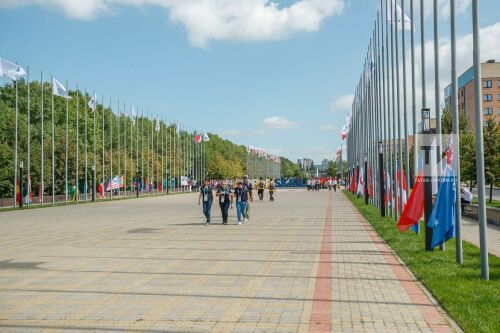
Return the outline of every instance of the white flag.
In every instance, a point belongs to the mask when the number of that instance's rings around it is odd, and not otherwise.
[[[62,97],[67,99],[71,99],[65,88],[57,79],[53,78],[52,86],[53,90],[53,94],[56,96]]]
[[[390,2],[389,3],[387,15],[387,18],[390,23],[394,23],[395,20],[398,30],[401,30],[402,10],[399,4],[395,4],[395,0],[394,0]],[[404,15],[404,30],[409,31],[411,31],[412,27],[412,23],[409,17],[405,14]],[[398,19],[394,20],[394,4],[396,7],[397,14],[397,18]]]
[[[22,76],[26,75],[26,71],[21,67],[15,64],[4,59],[0,58],[0,77],[7,77],[13,80],[17,80],[18,79]]]
[[[88,105],[92,111],[95,111],[97,106],[97,97],[95,92],[94,95],[95,96],[92,96],[88,104]]]
[[[204,133],[203,136],[203,140],[204,142],[208,142],[209,141],[209,137],[207,133]]]
[[[158,118],[156,120],[156,131],[159,132],[160,130],[160,122]]]
[[[137,115],[133,106],[132,107],[131,114],[131,119],[134,126],[136,123]]]

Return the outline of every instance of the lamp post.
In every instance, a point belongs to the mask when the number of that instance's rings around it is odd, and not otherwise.
[[[380,204],[380,208],[381,216],[385,218],[385,205],[384,198],[385,200],[384,182],[383,153],[384,145],[382,141],[378,141],[378,148],[379,170],[379,182]]]
[[[430,109],[425,107],[422,111],[422,127],[423,141],[420,148],[424,150],[424,175],[423,179],[424,183],[424,209],[425,231],[425,251],[433,251],[432,244],[433,229],[427,226],[432,212],[432,167],[430,164],[430,155],[432,153],[432,142],[430,136]]]
[[[23,190],[24,185],[23,182],[23,176],[24,164],[23,160],[20,160],[20,167],[19,182],[20,198],[19,207],[22,208],[23,206],[24,197],[23,194],[24,191]]]

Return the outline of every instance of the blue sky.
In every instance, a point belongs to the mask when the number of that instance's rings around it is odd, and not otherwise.
[[[139,0],[137,5],[118,5],[110,0],[73,1],[59,6],[39,5],[40,0],[7,0],[0,5],[0,57],[29,66],[33,77],[38,78],[42,69],[47,80],[52,74],[62,82],[68,80],[71,88],[79,87],[131,103],[153,114],[184,123],[188,127],[213,132],[240,144],[259,147],[294,160],[301,157],[312,157],[317,162],[324,158],[332,159],[341,143],[339,131],[344,123],[349,99],[360,75],[379,0],[306,0],[317,4],[317,11],[290,22],[280,25],[269,19],[257,20],[231,16],[231,3],[226,0],[212,0],[236,22],[234,26],[212,29],[210,15],[189,16],[178,0],[155,0],[156,5],[142,5],[146,1]],[[481,28],[500,22],[500,3],[496,0],[481,0]],[[463,36],[471,32],[469,0],[458,0],[462,10],[458,20],[458,34]],[[298,1],[278,1],[274,14],[293,5]],[[444,16],[441,21],[441,36],[445,45],[449,22]],[[268,6],[268,0],[240,0],[248,6]],[[500,61],[499,46],[485,53],[485,57],[496,56]],[[432,20],[427,20],[428,39],[432,39]],[[472,56],[464,56],[463,67],[472,62]],[[207,19],[207,25],[198,26],[199,19]]]

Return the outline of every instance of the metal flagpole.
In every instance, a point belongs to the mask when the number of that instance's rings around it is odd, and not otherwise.
[[[456,60],[456,5],[455,0],[450,0],[450,21],[451,29],[450,28],[451,39],[451,99],[452,121],[453,133],[456,139],[454,143],[453,151],[453,159],[456,166],[456,178],[455,182],[456,188],[455,223],[456,239],[456,262],[461,265],[463,262],[462,239],[461,232],[461,200],[460,185],[461,181],[460,170],[460,146],[459,137],[460,133],[459,124],[458,99]]]
[[[102,105],[102,181],[102,186],[101,184],[102,190],[102,199],[106,198],[105,197],[104,187],[105,185],[105,147],[105,117],[104,98],[102,93],[102,99],[101,97]]]
[[[113,175],[113,118],[114,114],[112,108],[112,99],[110,95],[109,102],[109,119],[110,125],[109,123],[110,135],[109,133],[110,139],[110,154],[109,152],[110,160],[110,170],[109,181],[110,197],[112,200],[113,196],[113,191],[112,187]]]
[[[485,280],[489,280],[489,268],[488,255],[487,232],[485,189],[484,156],[482,98],[480,52],[479,17],[479,0],[472,0],[473,31],[473,49],[475,106],[476,140],[476,155],[478,198],[478,218],[480,234],[481,277]]]
[[[85,134],[84,138],[85,142],[85,172],[84,197],[84,201],[87,202],[88,198],[88,129],[87,125],[88,121],[87,104],[87,92],[85,88],[84,95],[84,104],[85,122],[85,126],[84,124],[85,130],[84,132]]]
[[[67,184],[68,180],[68,144],[69,139],[68,135],[69,119],[69,99],[70,98],[66,97],[66,125],[65,132],[66,130],[65,139],[65,181],[64,185],[65,197],[65,202],[67,205],[68,195],[68,188]],[[68,86],[68,82],[66,80],[66,90],[69,96]]]
[[[144,116],[143,114],[144,112],[142,108],[141,113],[141,192],[143,192],[144,188]]]
[[[27,193],[26,200],[28,204],[26,205],[28,206],[30,205],[31,183],[31,146],[30,138],[31,134],[30,127],[31,126],[30,121],[30,90],[29,69],[28,65],[26,70],[27,74],[27,151],[28,149],[27,156]],[[24,190],[21,187],[20,191]]]
[[[440,89],[440,76],[439,69],[440,65],[439,58],[439,37],[438,6],[438,0],[433,0],[434,15],[433,19],[434,33],[434,83],[435,87],[434,91],[435,97],[436,121],[437,147],[437,160],[438,166],[440,165],[441,155],[441,122]],[[438,167],[439,174],[441,170],[440,171]]]
[[[119,179],[118,196],[120,199],[121,195],[121,185],[122,187],[121,178],[121,133],[120,129],[121,117],[120,105],[120,101],[118,98],[117,103],[117,124],[118,122],[117,129],[117,145],[118,165],[118,175]]]
[[[19,115],[18,106],[18,79],[19,81],[18,77],[15,81],[15,135],[15,149],[14,170],[14,178],[13,203],[13,207],[16,208],[17,200],[17,196],[16,189],[18,188],[17,184],[18,182],[17,178],[18,152],[18,117],[19,119],[18,113]]]
[[[391,184],[392,186],[393,208],[395,220],[399,219],[398,218],[398,208],[397,197],[396,193],[398,184],[396,171],[397,173],[396,165],[397,161],[396,138],[396,90],[395,81],[394,54],[394,39],[396,23],[397,18],[394,18],[394,14],[395,10],[393,7],[394,1],[391,4],[391,68],[391,72],[392,80],[391,78],[392,88],[392,116],[393,120],[392,137],[391,144],[393,151],[393,156],[391,165],[392,167],[392,178]]]
[[[41,71],[40,81],[41,93],[41,146],[41,170],[40,191],[39,195],[40,197],[40,204],[43,205],[44,201],[44,146],[44,102],[43,98],[44,98],[43,94],[44,90],[43,73],[43,71]]]
[[[92,196],[93,200],[95,199],[96,195],[95,191],[96,189],[96,125],[97,105],[97,99],[95,91],[94,90],[93,98],[94,96],[94,101],[95,105],[93,111],[93,155],[92,176]]]
[[[393,155],[392,146],[392,136],[390,123],[391,117],[392,101],[391,97],[392,93],[390,84],[391,79],[390,72],[390,59],[389,48],[390,50],[389,37],[390,32],[389,29],[389,17],[387,16],[390,12],[389,13],[388,6],[389,0],[385,1],[386,6],[385,10],[386,16],[386,59],[386,71],[387,103],[387,141],[386,145],[388,145],[389,149],[386,166],[387,170],[386,179],[387,177],[387,187],[386,192],[389,191],[389,195],[387,199],[387,203],[390,207],[389,213],[390,217],[393,217],[393,201],[392,162]]]
[[[397,209],[396,220],[402,211],[403,205],[403,192],[402,194],[403,189],[402,185],[403,179],[403,171],[402,173],[403,166],[402,159],[401,128],[401,115],[400,82],[399,59],[399,52],[398,29],[398,23],[397,3],[395,3],[394,10],[394,24],[395,44],[396,72],[396,77],[397,119],[397,145],[398,149],[397,162],[397,167],[399,167],[399,171],[396,167],[396,170],[399,174],[399,182],[397,175],[396,178],[397,184],[399,191],[399,198],[396,197],[399,205],[399,209]],[[403,25],[405,21],[402,19]]]
[[[76,101],[76,173],[75,178],[76,194],[76,203],[78,203],[79,178],[79,88],[77,83],[76,94],[77,92]]]
[[[405,176],[406,184],[406,197],[409,198],[410,192],[410,176],[409,153],[408,135],[407,96],[407,86],[406,63],[406,47],[405,10],[405,5],[404,7],[405,0],[401,0],[401,10],[402,42],[402,52],[403,74],[403,101],[404,123],[404,139],[405,163],[406,175],[404,174],[403,169],[403,165],[401,165],[402,175],[401,181],[403,181],[403,176]],[[401,209],[403,210],[404,206],[402,204]],[[412,20],[409,24],[413,24]]]
[[[416,107],[416,85],[415,50],[415,45],[414,12],[414,0],[410,0],[410,10],[411,32],[411,77],[412,103],[412,123],[413,145],[413,181],[417,175],[418,171],[418,162],[417,139],[417,122],[416,118],[417,114]],[[419,233],[420,229],[417,223],[417,232]]]
[[[52,205],[56,204],[55,203],[55,144],[54,139],[55,135],[54,124],[54,100],[53,85],[54,81],[53,80],[53,76],[51,76],[51,83],[52,87],[51,92],[51,118],[52,122],[51,126],[52,132],[52,180],[51,178],[52,184]],[[16,88],[16,110],[17,108],[17,86]],[[16,152],[16,164],[17,162],[17,150]],[[16,142],[16,150],[17,148],[17,140]],[[16,131],[16,138],[17,136],[17,129]],[[17,117],[16,119],[16,125],[17,123]],[[17,111],[16,114],[17,116]]]
[[[388,100],[387,96],[388,92],[388,85],[386,81],[386,46],[384,43],[384,20],[387,27],[387,10],[384,15],[383,5],[383,1],[381,0],[381,54],[382,58],[381,63],[382,80],[383,108],[383,138],[384,136],[383,145],[383,166],[384,180],[383,178],[385,193],[387,193],[387,180],[388,182],[387,173],[388,164],[387,139],[387,130],[388,116],[387,112],[388,108]],[[384,201],[385,211],[387,211],[388,205],[387,195],[385,194]]]

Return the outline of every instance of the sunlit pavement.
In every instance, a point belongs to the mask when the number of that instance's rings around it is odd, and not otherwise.
[[[239,226],[235,224],[236,209],[230,211],[230,225],[221,225],[219,205],[213,207],[213,225],[206,226],[195,194],[145,198],[104,203],[0,213],[0,332],[72,330],[76,331],[221,332],[446,332],[451,330],[448,321],[368,224],[341,193],[282,190],[277,193],[275,202],[264,201],[252,203],[250,223]]]

